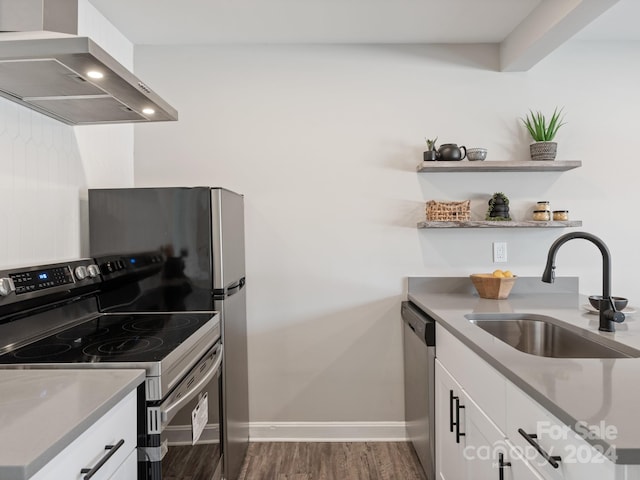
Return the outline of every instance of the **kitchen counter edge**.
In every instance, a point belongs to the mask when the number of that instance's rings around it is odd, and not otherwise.
[[[82,383],[82,377],[97,376],[104,375],[106,381],[110,382],[113,391],[102,396],[100,400],[96,400],[90,411],[80,419],[70,419],[71,426],[56,440],[45,449],[37,453],[29,463],[21,465],[0,464],[0,479],[5,480],[28,480],[60,453],[85,431],[104,415],[127,395],[138,387],[145,380],[145,371],[141,369],[101,370],[70,369],[66,370],[23,369],[17,370],[0,370],[0,375],[6,376],[15,375],[15,382],[20,382],[22,376],[26,380],[30,376],[46,372],[50,374],[65,375],[76,375],[78,381]]]

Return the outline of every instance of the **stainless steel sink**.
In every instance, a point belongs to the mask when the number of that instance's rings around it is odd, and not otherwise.
[[[624,345],[611,341],[591,332],[569,325],[565,326],[558,320],[547,316],[531,314],[470,314],[465,316],[468,320],[505,343],[523,352],[538,356],[562,358],[635,358],[640,356],[640,352]]]

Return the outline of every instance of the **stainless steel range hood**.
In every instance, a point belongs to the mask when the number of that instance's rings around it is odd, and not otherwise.
[[[77,31],[77,0],[0,0],[0,82],[0,95],[39,112],[71,125],[147,122],[177,120],[178,112],[89,38],[75,35]]]

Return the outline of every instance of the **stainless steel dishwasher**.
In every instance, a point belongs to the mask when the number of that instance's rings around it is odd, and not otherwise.
[[[403,322],[405,409],[405,419],[408,438],[412,443],[428,480],[435,480],[435,349],[435,321],[409,301],[404,301],[401,307]]]

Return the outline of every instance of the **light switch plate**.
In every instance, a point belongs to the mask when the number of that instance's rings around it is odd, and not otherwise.
[[[507,242],[493,242],[493,263],[507,263]]]

